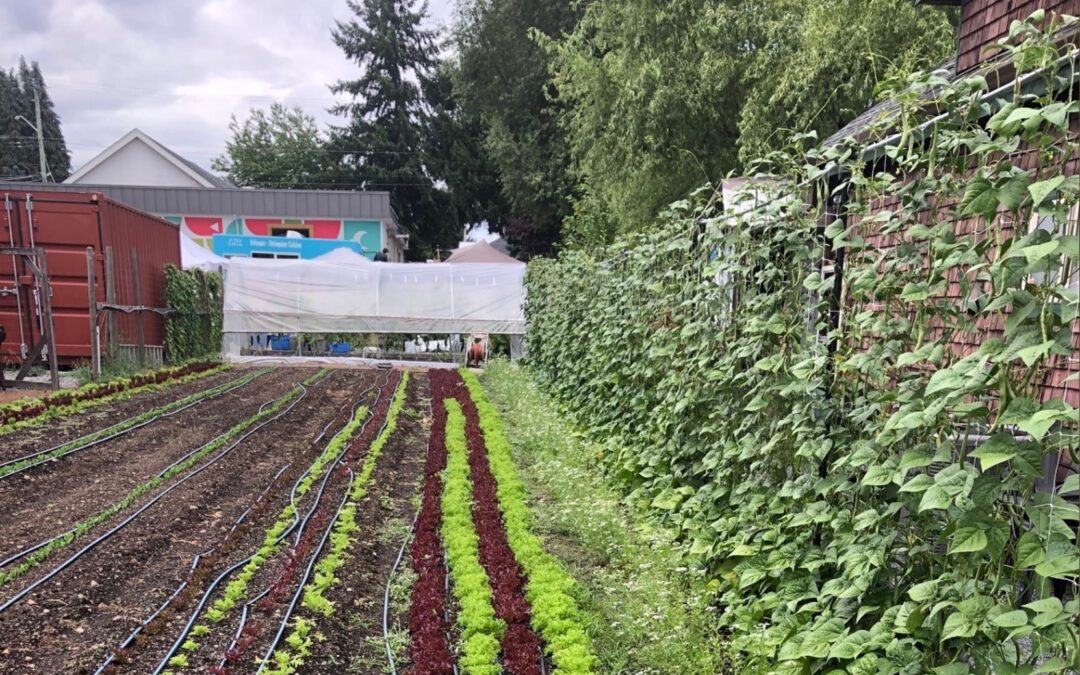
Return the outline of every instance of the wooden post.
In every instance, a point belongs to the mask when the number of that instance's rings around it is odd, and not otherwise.
[[[53,317],[51,305],[52,291],[49,280],[44,249],[39,251],[37,263],[40,271],[39,285],[42,304],[43,318],[47,335],[43,337],[43,342],[47,341],[48,352],[47,356],[49,364],[52,388],[59,389],[59,380]]]
[[[115,266],[114,253],[112,247],[105,247],[105,287],[106,304],[115,305],[117,300],[116,293]],[[106,317],[108,337],[107,353],[110,358],[114,358],[119,341],[117,319],[115,311],[109,310]]]
[[[94,379],[99,379],[101,372],[100,349],[100,338],[98,324],[98,314],[96,292],[95,257],[93,247],[87,247],[86,251],[87,257],[87,271],[89,306],[91,358],[91,374]]]
[[[135,311],[136,327],[136,335],[137,359],[140,367],[145,367],[146,363],[145,344],[145,339],[143,321],[143,311]],[[141,284],[139,272],[139,264],[138,255],[136,249],[132,248],[130,252],[131,260],[131,267],[134,298],[134,305],[142,307],[142,303]]]

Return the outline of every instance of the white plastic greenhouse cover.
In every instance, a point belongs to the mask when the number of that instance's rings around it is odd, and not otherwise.
[[[388,332],[403,333],[467,333],[524,334],[524,264],[377,263],[365,266],[346,265],[316,260],[270,260],[232,258],[225,281],[224,310],[224,332],[290,333]]]

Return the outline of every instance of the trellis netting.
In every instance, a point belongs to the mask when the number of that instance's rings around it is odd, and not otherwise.
[[[224,312],[224,331],[228,333],[330,333],[355,332],[408,333],[463,333],[524,334],[524,264],[377,263],[361,265],[313,260],[234,259],[230,261],[225,283]]]

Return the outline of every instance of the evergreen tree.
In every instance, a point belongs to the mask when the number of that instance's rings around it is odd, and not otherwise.
[[[503,194],[500,176],[485,147],[486,126],[475,112],[464,106],[454,91],[453,82],[455,64],[448,62],[440,65],[433,77],[424,81],[422,87],[424,99],[429,110],[424,128],[424,151],[429,172],[434,179],[447,188],[455,223],[462,232],[468,227],[483,223],[493,232],[504,232],[508,223],[508,208]]]
[[[0,177],[25,177],[29,180],[40,180],[40,169],[36,132],[25,122],[15,118],[20,115],[36,125],[34,97],[36,90],[40,100],[46,160],[51,181],[60,182],[71,173],[70,155],[62,134],[60,119],[48,94],[44,78],[37,63],[26,64],[25,59],[20,59],[18,70],[6,73],[0,71]]]
[[[361,70],[357,79],[339,81],[330,87],[334,93],[349,95],[352,99],[331,109],[335,113],[348,119],[347,124],[336,129],[330,147],[330,152],[340,157],[341,174],[337,179],[344,185],[388,191],[400,223],[411,235],[409,257],[416,260],[430,257],[436,249],[450,247],[457,240],[457,228],[450,211],[449,195],[436,188],[427,170],[422,151],[426,112],[420,84],[432,76],[437,57],[434,33],[420,27],[428,8],[411,0],[349,0],[348,5],[355,18],[337,23],[332,32],[334,41]]]

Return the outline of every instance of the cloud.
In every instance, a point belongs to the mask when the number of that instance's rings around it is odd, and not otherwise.
[[[20,56],[40,63],[76,169],[135,126],[204,167],[224,151],[231,114],[243,119],[252,107],[267,107],[273,100],[299,106],[325,125],[339,121],[326,111],[335,101],[326,84],[355,75],[355,68],[332,42],[330,32],[335,20],[346,20],[351,16],[344,0],[212,0],[88,0],[0,0],[0,25],[5,25],[5,39],[0,42],[0,67],[15,68]],[[453,0],[431,0],[429,10],[431,28],[451,22]]]

